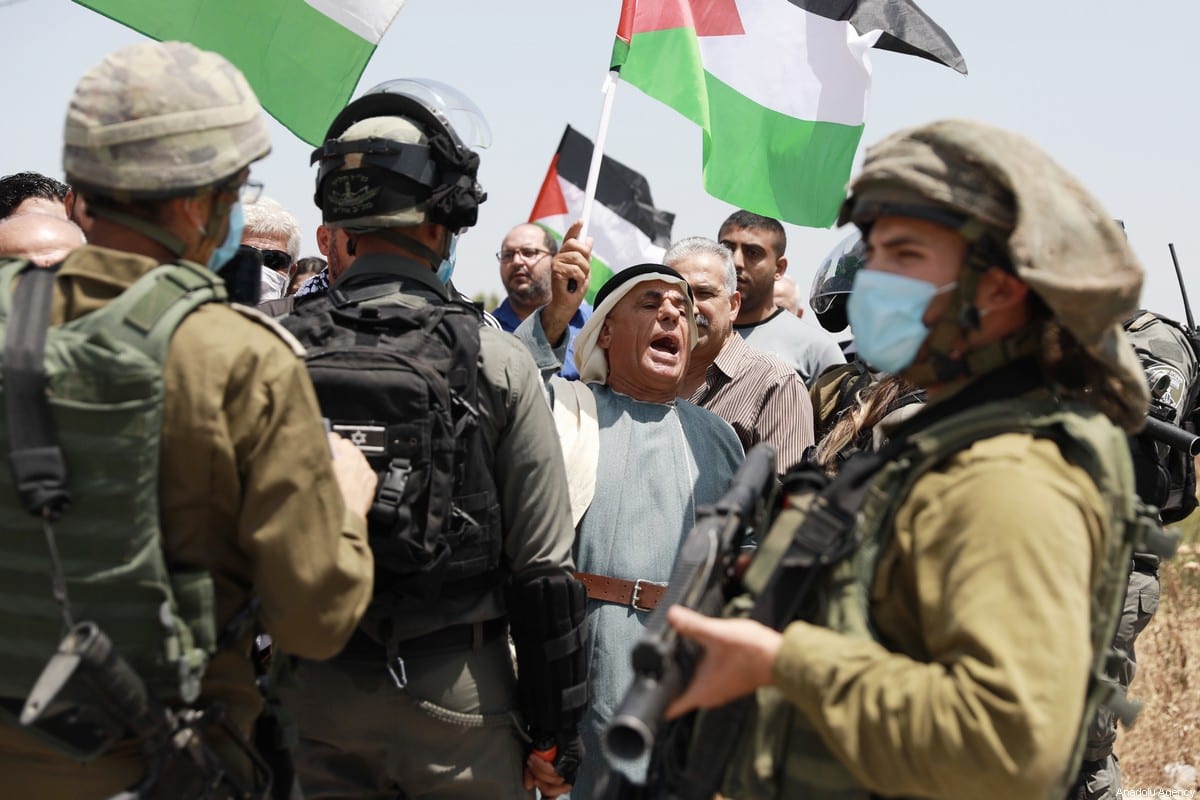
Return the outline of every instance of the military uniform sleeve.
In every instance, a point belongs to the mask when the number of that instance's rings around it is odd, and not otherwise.
[[[871,592],[872,616],[888,648],[801,623],[788,627],[774,673],[785,695],[808,716],[833,752],[870,790],[937,798],[1045,797],[1064,772],[1080,725],[1090,660],[1089,621],[1091,566],[1107,532],[1100,497],[1086,475],[1062,461],[1053,443],[1012,435],[985,441],[958,457],[946,471],[922,476],[897,516],[896,537],[881,558]]]
[[[533,358],[543,381],[547,381],[561,370],[569,344],[573,341],[574,336],[570,331],[562,337],[562,343],[557,347],[551,346],[541,325],[540,309],[527,317],[516,329],[513,334],[524,346]]]
[[[513,574],[525,577],[574,570],[571,553],[574,537],[563,457],[551,413],[545,401],[537,369],[528,353],[507,334],[483,330],[480,334],[486,345],[495,344],[490,352],[504,357],[484,360],[485,376],[495,391],[501,391],[505,418],[496,422],[498,434],[495,450],[496,476],[504,528],[504,554]]]
[[[224,308],[213,305],[192,314],[177,331],[168,356],[168,399],[163,440],[174,444],[163,456],[170,484],[164,487],[165,508],[186,539],[179,544],[183,550],[207,549],[194,560],[210,563],[219,587],[238,584],[259,597],[261,624],[283,651],[307,658],[327,658],[339,652],[365,610],[372,591],[373,565],[363,517],[344,508],[313,390],[303,363],[273,332]],[[227,619],[229,609],[219,607],[219,616]]]

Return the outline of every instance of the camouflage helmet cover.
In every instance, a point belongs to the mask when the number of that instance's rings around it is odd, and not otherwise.
[[[223,57],[182,42],[141,42],[110,54],[81,78],[68,108],[64,134],[64,171],[70,184],[111,195],[150,198],[177,195],[222,181],[269,153],[269,133],[261,106],[243,74]]]
[[[894,134],[868,150],[864,164],[841,210],[840,221],[865,224],[882,215],[967,217],[1003,233],[1013,270],[1049,308],[1055,319],[1123,384],[1129,418],[1123,423],[1141,425],[1148,398],[1145,377],[1120,324],[1137,306],[1144,273],[1121,228],[1081,184],[1039,147],[1015,133],[974,121],[944,120]],[[930,214],[904,212],[921,203]]]

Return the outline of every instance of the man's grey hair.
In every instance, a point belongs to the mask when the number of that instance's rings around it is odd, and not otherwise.
[[[663,257],[663,263],[667,266],[674,268],[677,263],[687,258],[702,255],[712,255],[719,259],[724,269],[724,284],[727,292],[730,296],[737,290],[735,266],[732,253],[728,248],[716,241],[703,236],[695,236],[682,239],[674,243]]]
[[[276,201],[268,197],[260,197],[257,201],[244,207],[245,226],[243,235],[252,235],[276,237],[287,237],[287,250],[293,262],[298,259],[301,246],[301,230],[297,218]]]

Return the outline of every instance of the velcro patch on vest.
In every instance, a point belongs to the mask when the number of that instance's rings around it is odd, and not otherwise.
[[[359,449],[365,456],[382,455],[387,453],[388,433],[387,426],[379,423],[345,423],[334,421],[331,424],[331,430],[347,439]]]

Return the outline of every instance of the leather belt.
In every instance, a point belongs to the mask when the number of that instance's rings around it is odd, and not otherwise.
[[[647,612],[653,610],[661,600],[666,591],[667,584],[649,581],[644,579],[630,580],[582,572],[575,572],[574,577],[584,584],[589,599],[629,606],[639,611]]]

